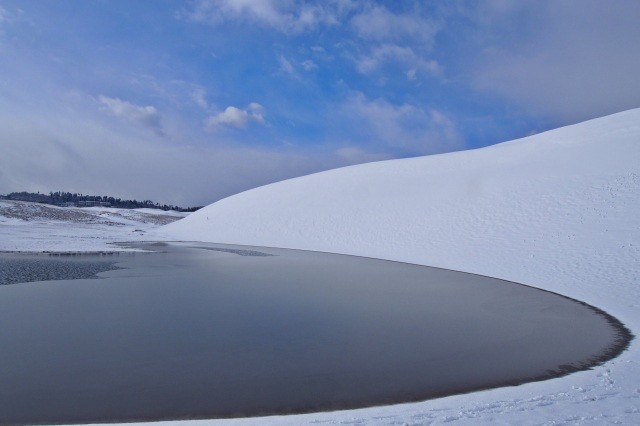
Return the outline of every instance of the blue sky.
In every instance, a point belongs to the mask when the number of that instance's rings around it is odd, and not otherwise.
[[[439,153],[480,147],[631,108],[640,107],[640,25],[640,3],[636,1],[375,1],[203,0],[187,1],[0,1],[0,192],[58,190],[149,199],[182,205],[205,204],[246,189],[290,177],[361,162]]]

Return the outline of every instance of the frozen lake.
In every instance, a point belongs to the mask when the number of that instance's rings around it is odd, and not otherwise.
[[[616,319],[592,307],[555,294],[496,279],[440,269],[365,258],[304,251],[194,243],[135,245],[162,253],[132,253],[113,256],[78,256],[67,258],[43,255],[0,254],[0,322],[0,424],[29,423],[60,423],[247,416],[335,409],[413,401],[554,377],[591,366],[617,355],[628,343],[630,334]],[[88,279],[96,274],[102,279]]]

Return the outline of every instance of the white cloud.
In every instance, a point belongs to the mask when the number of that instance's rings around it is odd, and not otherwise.
[[[207,110],[209,107],[208,103],[206,99],[206,90],[200,87],[198,87],[191,92],[191,98],[193,102],[204,110]]]
[[[297,79],[301,78],[300,71],[310,72],[318,68],[318,65],[313,61],[309,59],[298,62],[297,60],[289,59],[282,55],[278,55],[278,61],[280,65],[280,70],[286,74]]]
[[[393,13],[383,6],[368,7],[351,19],[350,24],[355,33],[364,41],[361,47],[361,51],[366,52],[354,56],[357,69],[364,74],[373,73],[388,65],[395,66],[399,65],[404,68],[401,72],[410,80],[416,80],[420,75],[442,76],[442,66],[434,59],[430,58],[430,53],[434,46],[436,36],[444,27],[443,23],[426,15],[422,7],[414,3],[412,13]]]
[[[361,130],[360,138],[368,143],[399,150],[403,153],[408,155],[429,154],[457,150],[464,147],[463,140],[456,128],[455,123],[442,112],[432,109],[426,110],[410,104],[395,105],[383,99],[370,100],[361,93],[355,93],[347,100],[342,109],[342,114],[347,117],[352,128]]]
[[[154,106],[142,106],[136,105],[118,98],[111,98],[101,95],[97,98],[102,105],[102,109],[107,111],[114,115],[140,124],[151,129],[161,136],[163,133],[160,114]]]
[[[280,69],[286,73],[291,75],[296,76],[297,74],[292,63],[286,58],[282,55],[279,55],[278,60],[280,65]]]
[[[436,21],[424,17],[417,14],[394,14],[385,8],[377,6],[370,9],[355,16],[350,22],[359,36],[365,39],[374,40],[382,42],[387,41],[407,41],[419,43],[424,49],[432,46],[435,36],[440,29],[440,24]]]
[[[205,129],[209,131],[214,131],[222,126],[228,126],[238,128],[244,128],[252,121],[263,125],[267,124],[264,118],[264,108],[259,103],[251,103],[246,109],[242,109],[232,106],[227,107],[224,111],[210,117],[205,120]]]
[[[317,27],[322,24],[334,25],[339,23],[340,16],[351,7],[351,2],[346,0],[338,0],[308,3],[302,3],[289,1],[267,0],[198,0],[192,9],[186,15],[189,20],[215,25],[231,20],[250,22],[284,32],[299,32]]]
[[[377,70],[386,64],[402,64],[406,69],[405,73],[409,79],[415,79],[417,71],[430,75],[441,75],[442,71],[441,67],[437,61],[426,59],[415,53],[413,49],[409,47],[404,47],[393,44],[384,44],[375,47],[366,55],[360,57],[356,62],[357,69],[362,73],[367,74]]]
[[[318,68],[318,66],[314,61],[310,60],[304,60],[306,61],[302,61],[300,65],[306,71],[311,71]]]

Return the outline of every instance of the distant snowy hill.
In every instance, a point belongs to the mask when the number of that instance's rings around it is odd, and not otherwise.
[[[188,213],[150,209],[129,209],[102,207],[61,207],[24,201],[0,200],[0,251],[103,251],[124,250],[108,244],[112,242],[144,239],[147,231],[172,222],[188,215]]]
[[[359,255],[454,269],[507,279],[562,293],[600,307],[621,319],[637,335],[640,331],[640,108],[486,148],[417,158],[379,162],[338,169],[272,184],[229,197],[158,230],[162,238],[295,248]],[[365,423],[376,423],[376,416],[388,416],[395,421],[415,422],[412,415],[435,419],[491,423],[495,416],[508,423],[541,423],[572,418],[575,422],[599,424],[606,418],[608,422],[640,423],[640,354],[636,343],[619,358],[595,371],[571,375],[563,379],[403,406],[359,410],[356,415]],[[277,419],[292,422],[351,419],[350,412]]]

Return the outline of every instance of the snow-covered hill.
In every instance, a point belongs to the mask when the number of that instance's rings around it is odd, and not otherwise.
[[[21,201],[0,200],[0,251],[102,251],[125,250],[108,244],[114,242],[144,239],[147,231],[185,217],[188,213],[147,209],[128,209],[97,207],[82,208],[74,207],[61,207]]]
[[[460,270],[512,280],[568,295],[599,307],[618,317],[638,335],[640,331],[640,108],[487,148],[418,158],[378,162],[338,169],[264,186],[224,199],[158,231],[162,238],[307,249],[375,257]],[[640,352],[636,341],[627,352],[615,360],[595,370],[541,383],[399,406],[271,419],[279,423],[356,420],[360,423],[425,423],[447,421],[524,424],[615,423],[640,424]]]

